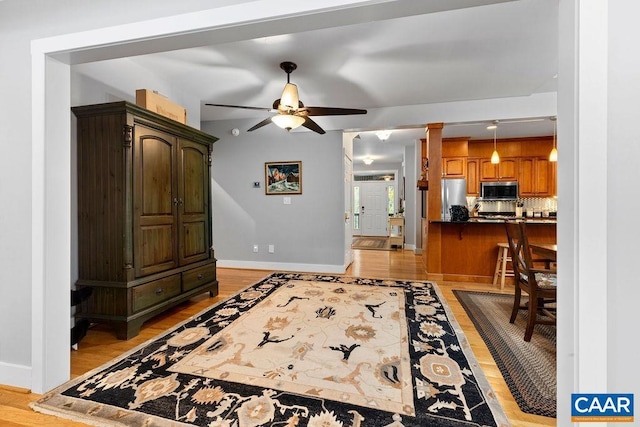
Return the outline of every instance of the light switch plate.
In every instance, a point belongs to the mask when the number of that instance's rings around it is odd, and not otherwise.
[[[283,199],[283,203],[286,205],[290,205],[291,203],[291,197],[284,197]]]

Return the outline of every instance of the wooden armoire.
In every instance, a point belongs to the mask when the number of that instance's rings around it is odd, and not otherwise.
[[[216,266],[211,235],[211,166],[212,146],[217,138],[127,102],[115,102],[71,108],[77,119],[78,250],[79,277],[76,283],[77,288],[92,287],[92,294],[76,311],[76,319],[85,318],[92,322],[106,322],[113,325],[119,339],[128,339],[137,335],[143,322],[167,309],[200,293],[209,292],[211,297],[217,294]]]

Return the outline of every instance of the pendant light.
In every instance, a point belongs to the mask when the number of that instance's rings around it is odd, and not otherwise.
[[[549,155],[549,161],[552,162],[557,162],[558,160],[558,152],[556,146],[556,122],[557,118],[555,116],[550,118],[550,119],[553,123],[554,127],[553,136],[553,147]]]
[[[491,157],[491,163],[494,164],[498,164],[500,163],[500,159],[499,155],[497,151],[497,125],[498,121],[497,120],[493,122],[494,123],[486,128],[489,130],[493,130],[494,132],[494,150]]]

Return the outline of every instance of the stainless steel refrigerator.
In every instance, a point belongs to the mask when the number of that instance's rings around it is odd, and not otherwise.
[[[451,218],[450,207],[456,205],[467,207],[466,192],[466,178],[443,178],[441,181],[441,216],[442,220],[449,221]]]

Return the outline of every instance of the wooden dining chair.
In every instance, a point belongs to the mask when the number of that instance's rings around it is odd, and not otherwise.
[[[554,270],[549,269],[535,268],[528,241],[525,221],[505,221],[507,237],[514,275],[515,291],[513,307],[509,323],[514,323],[520,309],[528,309],[528,316],[524,339],[526,342],[530,341],[536,324],[556,325],[556,312],[555,305],[556,301],[557,277]],[[528,295],[528,302],[521,306],[521,295],[524,290]],[[553,303],[553,307],[548,306]]]

